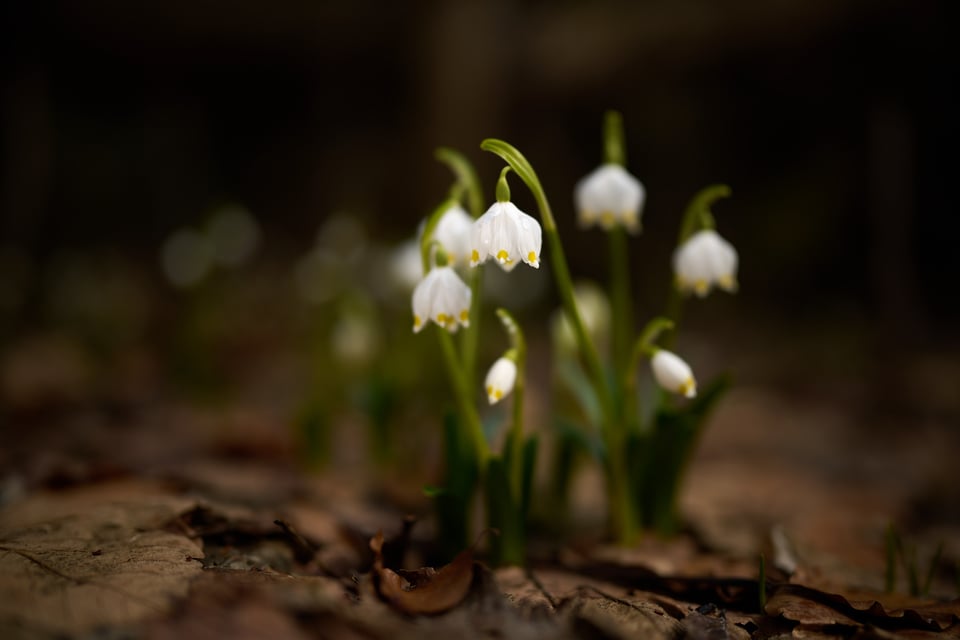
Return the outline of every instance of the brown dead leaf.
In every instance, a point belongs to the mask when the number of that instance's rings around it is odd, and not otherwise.
[[[161,530],[161,524],[187,505],[186,501],[145,483],[113,483],[74,491],[34,495],[0,512],[0,628],[27,631],[36,635],[82,635],[94,629],[127,625],[168,612],[176,600],[186,595],[190,580],[201,572],[201,564],[191,559],[202,555],[202,548],[185,536]]]
[[[568,613],[573,630],[578,637],[596,637],[616,639],[641,638],[648,640],[671,640],[680,636],[682,628],[678,622],[653,603],[620,599],[592,589],[582,589],[580,593],[564,604],[564,610]]]
[[[887,609],[878,601],[852,602],[845,597],[798,585],[789,584],[779,586],[767,601],[766,613],[770,615],[781,615],[785,618],[807,625],[833,625],[856,626],[869,625],[885,629],[909,629],[938,632],[957,627],[960,622],[960,600],[949,603],[934,603],[903,609]]]
[[[423,614],[429,615],[441,613],[450,610],[461,602],[469,592],[474,573],[472,549],[466,550],[457,555],[451,562],[438,570],[428,567],[413,571],[396,572],[384,567],[383,554],[384,537],[381,531],[370,542],[370,546],[375,555],[373,569],[377,579],[378,593],[400,611],[414,615]]]

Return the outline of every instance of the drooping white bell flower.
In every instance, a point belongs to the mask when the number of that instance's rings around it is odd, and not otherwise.
[[[639,231],[642,211],[645,200],[645,190],[639,180],[618,164],[605,163],[579,181],[574,189],[574,197],[580,224],[586,228],[597,224],[609,231],[619,224],[632,233]]]
[[[505,357],[500,357],[491,367],[485,379],[485,389],[487,394],[488,400],[491,405],[495,404],[510,394],[514,387],[517,375],[517,366],[515,362],[509,358]]]
[[[416,287],[412,293],[413,327],[415,334],[423,329],[430,320],[451,332],[455,332],[459,326],[469,327],[469,310],[471,302],[471,290],[460,278],[451,266],[442,266],[430,270]]]
[[[459,204],[455,204],[442,215],[433,232],[433,240],[437,241],[447,254],[450,262],[455,266],[466,266],[470,261],[471,235],[474,219]]]
[[[540,254],[542,246],[542,231],[539,222],[531,216],[519,210],[511,201],[497,201],[474,222],[471,235],[471,252],[470,265],[475,266],[492,257],[506,271],[511,271],[521,260],[534,268],[539,268]]]
[[[696,383],[690,366],[682,359],[674,353],[661,349],[656,352],[651,359],[651,366],[654,377],[659,385],[666,390],[683,395],[688,398],[696,397]]]
[[[734,292],[738,289],[737,281],[738,255],[734,247],[712,229],[705,229],[694,234],[673,253],[673,264],[677,287],[684,293],[694,292],[700,297],[704,297],[714,285],[728,292]]]

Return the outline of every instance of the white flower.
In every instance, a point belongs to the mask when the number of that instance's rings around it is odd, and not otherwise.
[[[610,230],[619,224],[631,232],[638,232],[640,225],[640,220],[645,199],[645,189],[641,183],[621,166],[612,163],[602,165],[579,181],[575,187],[574,196],[579,221],[582,226],[588,227],[598,223],[604,230]]]
[[[449,265],[432,269],[415,288],[412,295],[412,304],[414,321],[413,328],[414,332],[420,332],[430,320],[453,333],[459,326],[469,327],[469,310],[471,302],[471,290]]]
[[[521,260],[534,268],[539,268],[539,259],[542,243],[542,230],[537,220],[519,210],[512,202],[496,202],[479,218],[474,223],[471,236],[471,252],[470,265],[475,266],[489,258],[494,258],[505,271],[511,271]]]
[[[457,266],[465,266],[469,263],[470,253],[471,232],[474,220],[458,203],[450,208],[442,215],[433,232],[433,239],[439,243],[447,254],[451,263]]]
[[[516,381],[517,371],[516,363],[512,360],[505,357],[501,357],[492,365],[485,379],[485,388],[490,405],[495,404],[508,395],[513,389]]]
[[[674,353],[663,350],[658,350],[651,360],[651,366],[653,374],[658,384],[666,390],[684,395],[688,398],[696,397],[696,383],[689,365]]]
[[[674,252],[673,263],[677,287],[684,292],[694,291],[700,297],[706,296],[714,284],[731,293],[737,291],[737,279],[738,255],[733,246],[714,231],[708,229],[695,233]]]

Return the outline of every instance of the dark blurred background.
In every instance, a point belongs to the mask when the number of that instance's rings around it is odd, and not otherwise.
[[[191,2],[92,0],[4,3],[0,41],[3,54],[0,243],[4,264],[3,327],[7,338],[44,326],[50,273],[63,255],[106,253],[158,273],[160,245],[178,228],[198,223],[221,202],[242,203],[262,226],[261,254],[282,261],[308,251],[319,226],[335,212],[354,216],[372,237],[391,242],[410,236],[417,223],[445,194],[451,177],[431,156],[438,144],[459,148],[475,162],[490,194],[500,164],[477,147],[483,137],[501,137],[515,144],[531,159],[554,203],[574,271],[602,279],[605,260],[600,232],[576,233],[570,195],[574,182],[599,162],[602,113],[614,107],[625,115],[629,167],[647,186],[645,229],[633,251],[642,311],[654,313],[665,295],[667,267],[683,206],[697,189],[718,181],[732,185],[734,196],[715,207],[720,232],[739,248],[741,292],[737,297],[715,296],[692,316],[693,327],[726,326],[741,350],[774,353],[799,332],[822,351],[858,358],[877,376],[892,375],[900,353],[956,353],[959,304],[953,240],[959,230],[952,187],[958,137],[949,2],[796,0],[606,2],[468,2]],[[530,211],[534,205],[517,180],[515,199]]]

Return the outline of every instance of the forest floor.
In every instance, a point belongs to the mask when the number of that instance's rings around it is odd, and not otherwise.
[[[432,532],[421,482],[396,471],[374,480],[348,458],[317,473],[296,464],[294,437],[285,416],[239,401],[228,407],[205,408],[160,397],[128,404],[84,398],[67,377],[40,384],[45,394],[12,381],[29,379],[30,350],[18,363],[8,363],[4,394],[8,405],[0,469],[0,633],[3,638],[457,638],[960,638],[960,485],[956,474],[960,433],[936,412],[901,429],[890,426],[900,420],[851,411],[847,391],[810,388],[787,394],[756,384],[736,387],[723,402],[699,448],[683,491],[684,532],[668,541],[649,534],[633,549],[605,544],[599,481],[587,473],[578,482],[572,511],[581,517],[562,540],[532,536],[527,568],[491,568],[469,550],[443,569],[403,574],[427,563]],[[892,524],[902,551],[891,565],[887,552]],[[759,555],[766,558],[765,602],[760,600]],[[381,555],[370,544],[380,531],[386,539]],[[948,389],[942,402],[956,401]]]

